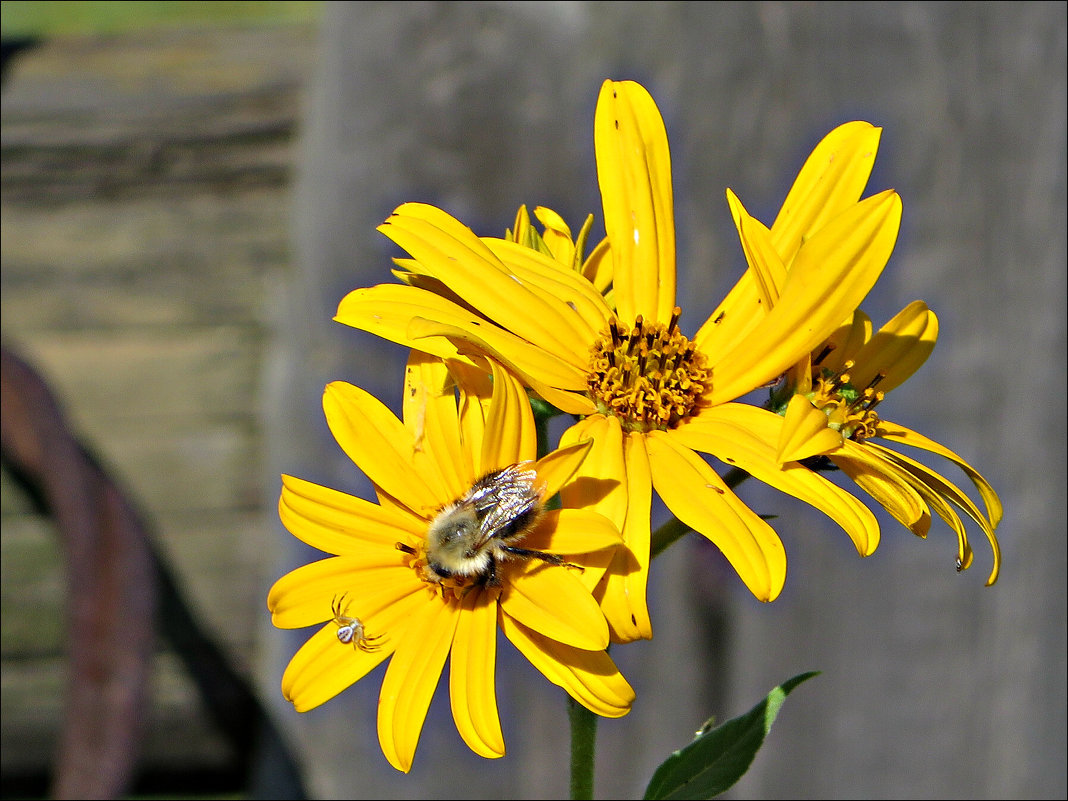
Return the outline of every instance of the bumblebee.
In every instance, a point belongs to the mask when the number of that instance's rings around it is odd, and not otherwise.
[[[442,509],[430,524],[426,537],[427,578],[438,583],[449,578],[468,579],[487,586],[500,586],[496,568],[500,562],[510,559],[538,559],[553,565],[567,565],[559,556],[525,548],[518,545],[536,523],[542,512],[543,488],[536,485],[537,472],[522,465],[512,465],[489,473],[478,479],[462,497]]]

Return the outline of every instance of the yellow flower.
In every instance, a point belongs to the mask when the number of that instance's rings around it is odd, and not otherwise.
[[[536,461],[536,434],[529,400],[516,380],[494,365],[490,373],[455,365],[451,373],[440,360],[413,351],[407,370],[402,423],[374,397],[352,385],[336,382],[326,388],[323,404],[329,427],[342,449],[371,479],[379,501],[375,503],[285,475],[279,506],[281,520],[297,538],[333,556],[295,569],[275,583],[267,598],[274,625],[284,629],[323,625],[294,656],[282,678],[282,691],[299,712],[309,710],[332,698],[388,658],[378,709],[378,735],[384,755],[396,769],[410,770],[421,728],[446,659],[450,660],[450,697],[456,727],[471,749],[484,757],[500,757],[505,751],[495,696],[495,644],[497,627],[547,677],[596,714],[615,718],[627,713],[635,695],[606,652],[610,631],[592,592],[622,539],[610,521],[591,510],[543,507],[570,480],[589,449],[587,445],[558,450]]]
[[[784,416],[780,425],[768,428],[768,438],[776,440],[779,460],[796,461],[824,456],[918,536],[925,537],[931,524],[931,508],[958,534],[957,570],[969,568],[974,557],[956,506],[979,525],[991,544],[994,559],[986,585],[995,583],[1000,569],[1000,551],[995,531],[1003,513],[999,497],[985,478],[953,451],[901,425],[881,418],[876,409],[887,393],[907,380],[927,360],[938,338],[937,318],[922,301],[913,301],[873,335],[869,318],[861,310],[802,362],[772,394],[769,404]],[[985,516],[966,494],[945,477],[905,455],[871,441],[875,438],[915,447],[942,456],[960,467],[976,487],[986,507]]]
[[[610,295],[574,269],[562,269],[559,258],[510,239],[480,238],[444,211],[422,204],[401,205],[380,229],[412,256],[398,261],[406,285],[384,285],[352,291],[340,304],[335,320],[447,358],[479,353],[502,363],[548,403],[581,419],[564,434],[560,444],[595,443],[579,471],[586,478],[562,494],[567,503],[595,507],[618,525],[626,541],[597,591],[616,642],[652,637],[646,597],[652,493],[654,489],[677,518],[718,545],[755,596],[768,602],[778,596],[785,579],[786,555],[776,532],[736,496],[697,451],[710,453],[824,510],[846,529],[863,552],[878,529],[873,516],[858,500],[798,464],[779,465],[774,449],[747,430],[748,406],[730,402],[776,378],[824,339],[857,307],[884,268],[896,240],[902,206],[892,190],[858,201],[874,156],[866,123],[854,124],[866,134],[841,137],[822,186],[805,196],[826,195],[838,213],[801,223],[788,280],[784,280],[779,304],[769,312],[748,302],[753,281],[747,278],[690,339],[681,333],[675,295],[675,246],[669,148],[663,122],[651,96],[637,83],[608,81],[602,87],[595,116],[595,150],[608,241],[593,250],[612,263]],[[733,214],[744,246],[756,222],[736,203]]]
[[[994,532],[1002,516],[1002,503],[988,481],[956,453],[906,427],[880,419],[875,409],[887,392],[903,383],[926,361],[938,337],[937,317],[921,301],[908,305],[873,337],[870,319],[859,309],[819,345],[786,370],[778,386],[772,390],[769,405],[783,420],[750,409],[747,428],[776,450],[776,459],[787,465],[824,456],[909,529],[924,538],[929,530],[932,508],[958,535],[957,569],[968,568],[974,560],[965,529],[954,505],[978,523],[991,544],[994,558],[987,585],[995,583],[1000,567],[1000,549]],[[879,136],[879,130],[855,121],[835,129],[819,144],[802,169],[770,230],[753,219],[746,227],[743,243],[750,268],[723,305],[751,314],[772,311],[780,301],[784,285],[806,234],[854,203],[866,181]],[[985,516],[955,484],[918,462],[870,441],[873,436],[937,454],[957,464],[974,484],[987,510]],[[736,219],[748,216],[737,197],[728,192],[728,199]],[[861,555],[873,553],[879,541],[877,529],[870,537]]]

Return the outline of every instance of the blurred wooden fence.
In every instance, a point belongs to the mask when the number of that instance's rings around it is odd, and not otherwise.
[[[4,81],[2,122],[2,328],[4,339],[36,368],[58,395],[70,422],[148,515],[160,549],[193,613],[251,687],[257,627],[248,610],[262,609],[266,543],[273,535],[261,489],[264,446],[256,389],[269,334],[263,312],[268,285],[289,263],[289,199],[294,133],[306,74],[314,54],[314,32],[292,27],[54,39],[17,55]],[[78,618],[68,607],[61,538],[5,468],[2,497],[3,710],[0,740],[4,791],[39,791],[52,762],[72,757],[56,752],[71,668],[65,657]],[[172,789],[212,775],[222,788],[237,756],[174,649],[157,636],[139,771]],[[140,625],[131,609],[130,631]]]

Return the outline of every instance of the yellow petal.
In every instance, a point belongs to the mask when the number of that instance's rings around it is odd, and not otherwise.
[[[457,625],[450,658],[450,698],[453,717],[461,737],[474,752],[486,758],[495,758],[505,755],[505,746],[498,713],[495,692],[495,669],[497,618],[497,603],[487,592],[470,592],[461,600]]]
[[[446,338],[416,340],[411,337],[408,330],[413,319],[432,319],[452,325],[464,325],[476,313],[425,288],[392,284],[381,284],[374,287],[355,289],[343,298],[333,319],[338,322],[370,333],[409,348],[415,348],[446,359],[459,358],[457,347]]]
[[[592,651],[575,648],[546,637],[513,619],[502,609],[499,616],[500,627],[508,638],[527,659],[553,683],[565,689],[573,698],[595,714],[611,718],[621,717],[629,711],[636,695],[604,649]]]
[[[561,445],[592,439],[593,445],[578,472],[578,477],[561,490],[561,499],[566,508],[586,507],[607,517],[622,533],[626,547],[617,549],[596,593],[609,624],[614,643],[652,638],[652,630],[646,602],[646,586],[648,574],[651,502],[651,480],[640,436],[624,437],[617,418],[595,415],[573,425],[561,436]]]
[[[712,354],[727,352],[732,349],[762,321],[767,312],[760,294],[756,278],[752,269],[747,269],[713,313],[699,329],[694,338],[695,347],[703,353]]]
[[[777,304],[757,326],[728,352],[716,356],[713,387],[708,399],[713,404],[732,400],[775,378],[822,342],[857,307],[881,273],[893,249],[900,223],[901,203],[895,192],[889,190],[858,203],[821,228],[803,246],[795,259]]]
[[[555,353],[568,354],[574,346],[575,333],[571,326],[574,312],[554,299],[532,292],[514,279],[486,245],[469,229],[441,210],[420,204],[405,204],[378,228],[419,262],[421,270],[437,278],[481,313],[526,340],[539,343]],[[419,215],[410,214],[411,209],[419,209]]]
[[[903,467],[895,460],[887,458],[887,453],[881,455],[897,467],[902,467],[902,475],[936,513],[956,534],[958,544],[956,566],[958,571],[969,568],[974,557],[963,521],[942,495],[929,483],[919,478],[913,471]],[[996,581],[1000,558],[995,558],[995,571],[989,577],[988,586]]]
[[[493,378],[493,394],[484,438],[482,442],[479,473],[484,473],[533,459],[537,452],[537,433],[529,400],[518,381],[494,361],[491,365]]]
[[[855,357],[856,366],[850,370],[851,383],[860,390],[870,385],[877,375],[882,376],[875,387],[880,391],[888,392],[908,379],[927,359],[933,350],[938,336],[938,323],[935,314],[921,301],[914,301],[903,309],[882,327],[859,351]]]
[[[523,547],[561,555],[575,555],[615,548],[623,544],[622,534],[609,519],[590,509],[563,508],[545,511],[536,528],[523,540]]]
[[[346,382],[331,382],[324,391],[323,406],[331,433],[348,456],[375,484],[416,512],[432,510],[451,497],[437,465],[428,460],[412,458],[417,449],[412,435],[387,407],[369,393]]]
[[[841,447],[843,440],[842,433],[829,428],[827,414],[815,408],[805,396],[794,394],[789,401],[778,439],[776,457],[779,462],[798,461],[809,457],[828,453]]]
[[[492,405],[493,385],[492,372],[486,369],[486,360],[479,359],[479,366],[475,367],[461,362],[449,362],[450,374],[455,378],[459,395],[459,414],[460,434],[464,447],[465,457],[472,465],[472,477],[476,478],[483,473],[479,464],[489,411]]]
[[[384,545],[388,548],[406,536],[419,535],[425,528],[425,521],[415,515],[384,507],[369,501],[290,476],[282,475],[283,488],[279,500],[279,515],[282,523],[294,536],[311,546],[328,553],[341,555],[357,553],[371,545]]]
[[[527,534],[522,543],[523,547],[542,552],[563,556],[568,563],[568,567],[580,581],[589,593],[593,593],[612,561],[618,549],[625,549],[622,535],[613,523],[603,516],[589,509],[573,509],[566,508],[546,511],[533,530]]]
[[[622,432],[617,418],[594,414],[574,424],[562,434],[560,441],[561,451],[578,445],[592,443],[573,480],[560,488],[562,504],[570,508],[588,507],[606,516],[620,528],[627,518],[628,498]]]
[[[443,479],[445,498],[458,498],[470,485],[475,471],[470,448],[465,448],[461,444],[455,385],[455,380],[442,360],[419,351],[411,350],[405,374],[405,388],[402,399],[404,424],[411,433],[414,443],[413,460],[424,459],[435,466],[423,469],[439,471]]]
[[[423,589],[425,585],[404,562],[403,555],[394,548],[392,555],[387,548],[377,547],[359,555],[322,559],[296,568],[277,580],[269,592],[267,602],[275,626],[281,628],[298,628],[319,624],[334,617],[333,605],[344,595],[346,605],[353,609],[352,615],[363,620]]]
[[[623,472],[626,502],[626,515],[622,524],[618,523],[626,547],[617,549],[597,593],[612,634],[612,640],[620,643],[652,638],[652,627],[647,604],[647,585],[650,560],[652,480],[643,434],[627,434],[622,437]],[[608,503],[599,504],[596,508],[603,513],[618,512],[611,497]],[[608,448],[615,448],[615,440],[611,439]]]
[[[788,265],[807,237],[859,200],[872,170],[882,130],[866,122],[848,122],[834,129],[814,148],[795,180],[771,229],[773,243],[782,260]]]
[[[704,460],[691,450],[678,444],[664,432],[652,431],[645,439],[655,489],[668,508],[679,520],[717,545],[755,596],[762,601],[773,601],[783,588],[786,572],[786,556],[781,542],[774,530],[736,496]]]
[[[575,476],[592,445],[591,440],[574,444],[568,447],[562,447],[555,450],[538,460],[535,466],[539,480],[545,485],[545,499],[552,498]]]
[[[613,281],[613,267],[609,241],[606,237],[598,243],[590,253],[582,267],[581,273],[604,297],[610,308],[615,308],[614,303],[609,296]]]
[[[358,680],[391,655],[397,645],[406,635],[406,629],[426,605],[426,594],[421,592],[409,595],[384,608],[377,614],[360,617],[369,635],[382,638],[378,650],[366,652],[337,640],[335,624],[330,623],[318,631],[294,656],[283,675],[281,687],[284,697],[291,701],[298,712],[304,712],[321,705]]]
[[[428,341],[443,337],[455,342],[462,354],[484,356],[506,365],[543,398],[561,411],[574,414],[588,414],[595,408],[585,395],[587,370],[579,370],[567,364],[553,354],[471,314],[461,325],[454,325],[437,320],[413,318],[408,327],[408,334],[421,350],[424,337]]]
[[[524,563],[508,565],[508,576],[500,597],[501,608],[512,617],[552,639],[587,650],[604,649],[609,643],[608,628],[600,608],[589,592],[568,568],[552,566],[535,559]]]
[[[1003,507],[999,497],[989,482],[967,462],[953,451],[926,437],[899,424],[882,420],[877,435],[881,439],[916,447],[934,453],[951,461],[964,471],[978,491],[985,505],[990,526],[996,530],[1003,516]]]
[[[606,232],[610,241],[613,261],[615,302],[619,316],[629,324],[640,314],[648,321],[668,323],[675,304],[675,242],[669,147],[663,121],[653,99],[638,83],[606,81],[602,86],[595,115],[595,150]]]
[[[578,272],[561,270],[552,260],[538,252],[504,240],[484,239],[484,243],[505,266],[519,283],[536,293],[544,293],[556,303],[565,305],[575,317],[570,322],[568,333],[570,358],[584,365],[585,352],[583,348],[588,346],[605,326],[612,313],[598,288]]]
[[[377,722],[380,745],[388,761],[397,769],[406,773],[410,770],[421,731],[433,695],[452,644],[460,614],[459,604],[455,599],[446,597],[422,606],[406,630],[387,669],[380,693]]]
[[[857,499],[817,473],[795,462],[778,463],[775,445],[784,419],[768,411],[745,404],[730,403],[710,409],[667,434],[680,444],[711,455],[745,471],[758,480],[808,503],[835,521],[850,536],[860,556],[868,556],[876,550],[880,540],[879,523],[869,509]]]
[[[944,498],[959,507],[981,527],[991,546],[994,557],[992,570],[986,583],[990,586],[996,582],[1000,568],[1000,548],[992,525],[982,514],[972,501],[954,484],[925,465],[904,455],[882,447],[872,442],[867,442],[868,447],[874,448],[884,458],[900,466],[916,479],[914,485],[950,526],[957,532],[960,544],[958,557],[963,567],[967,567],[971,560],[968,556],[967,538],[959,519],[951,509],[942,511],[923,490],[928,490],[940,500]]]
[[[551,209],[541,206],[534,208],[534,214],[543,227],[544,231],[542,235],[543,239],[558,263],[570,266],[574,265],[574,243],[570,229],[561,215]]]
[[[727,193],[728,203],[737,229],[744,253],[756,287],[760,302],[765,312],[773,308],[779,297],[786,280],[787,273],[782,258],[774,248],[770,232],[762,223],[750,216],[736,195],[728,188]]]
[[[284,697],[292,703],[298,712],[306,712],[329,700],[362,678],[390,655],[390,650],[384,649],[368,652],[354,648],[352,644],[341,643],[337,638],[335,625],[331,624],[324,627],[310,638],[296,653],[284,672],[281,686]]]
[[[926,537],[930,526],[930,511],[925,501],[893,465],[889,465],[872,450],[847,439],[841,451],[835,453],[832,460],[857,486],[877,501],[896,519],[919,537]]]

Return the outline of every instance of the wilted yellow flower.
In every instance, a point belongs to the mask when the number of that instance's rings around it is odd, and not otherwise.
[[[953,507],[957,506],[980,525],[991,544],[995,560],[987,584],[995,582],[1000,568],[1000,550],[994,532],[1003,514],[1000,500],[987,480],[953,451],[897,424],[881,419],[875,410],[887,392],[903,383],[928,359],[938,337],[937,317],[919,300],[907,306],[872,337],[871,320],[859,309],[821,343],[786,370],[767,403],[780,419],[750,409],[747,428],[761,440],[760,448],[774,447],[777,460],[785,465],[823,455],[913,532],[926,537],[933,509],[958,535],[958,570],[970,566],[973,556],[963,523]],[[835,129],[816,147],[799,174],[771,229],[750,218],[742,241],[750,267],[724,304],[750,315],[771,312],[781,301],[781,294],[805,238],[854,203],[866,181],[879,139],[879,129],[855,121]],[[935,453],[957,464],[975,485],[987,509],[985,516],[954,483],[916,461],[870,441],[874,437]],[[865,555],[874,551],[879,541],[877,529],[856,546]],[[749,218],[736,196],[727,193],[735,218]]]
[[[575,269],[562,269],[561,249],[529,247],[519,226],[509,239],[480,238],[444,211],[422,204],[403,204],[379,229],[412,256],[398,261],[406,285],[384,285],[352,291],[340,304],[335,320],[449,358],[482,354],[505,365],[548,403],[580,418],[561,438],[564,446],[592,439],[592,449],[578,472],[586,478],[562,493],[567,504],[596,507],[620,527],[626,541],[597,591],[617,642],[652,636],[646,600],[653,488],[677,518],[718,545],[755,596],[768,602],[778,595],[785,581],[786,557],[777,533],[737,497],[697,451],[713,454],[820,508],[844,527],[864,551],[877,528],[871,512],[852,496],[798,464],[779,465],[775,452],[746,428],[750,406],[731,402],[776,378],[831,334],[858,306],[884,268],[895,243],[902,207],[892,190],[858,201],[875,155],[868,136],[844,136],[821,192],[834,200],[837,213],[800,227],[790,271],[774,310],[746,304],[752,279],[747,277],[690,339],[681,332],[675,294],[675,245],[669,147],[663,122],[652,97],[637,83],[608,81],[602,86],[595,117],[595,148],[607,239],[593,253],[611,263],[611,291]],[[734,217],[744,246],[757,222],[734,203]],[[549,232],[563,230],[551,220]]]
[[[776,441],[779,459],[785,462],[825,457],[913,532],[924,538],[930,526],[932,508],[958,535],[957,570],[967,569],[974,559],[965,528],[954,506],[976,521],[990,542],[994,558],[987,585],[995,583],[1000,567],[1000,549],[994,532],[1002,516],[1002,503],[988,481],[956,453],[914,431],[880,417],[876,410],[889,391],[903,383],[927,360],[938,337],[937,318],[921,300],[907,306],[873,336],[870,319],[858,309],[854,317],[801,363],[801,369],[788,372],[788,380],[772,392],[770,406],[784,416],[781,425],[769,427],[768,437]],[[960,467],[977,488],[986,508],[985,516],[965,493],[943,476],[911,458],[872,441],[875,437],[896,444],[910,445],[944,457]]]
[[[309,710],[332,698],[388,658],[378,706],[378,735],[386,759],[399,770],[409,771],[429,705],[447,657],[452,711],[458,731],[472,750],[485,757],[500,757],[505,751],[495,695],[495,645],[497,628],[550,680],[596,714],[615,718],[626,714],[635,695],[606,652],[610,634],[603,614],[591,593],[622,541],[616,526],[593,510],[544,507],[571,479],[590,448],[587,444],[558,450],[536,461],[536,434],[529,399],[515,379],[498,367],[448,369],[440,360],[413,351],[407,369],[402,422],[369,393],[340,381],[327,386],[323,403],[328,424],[339,445],[374,484],[378,504],[285,475],[279,506],[282,523],[298,538],[332,556],[295,569],[275,583],[267,600],[274,624],[284,629],[324,624],[293,657],[282,678],[282,691],[299,712]]]

